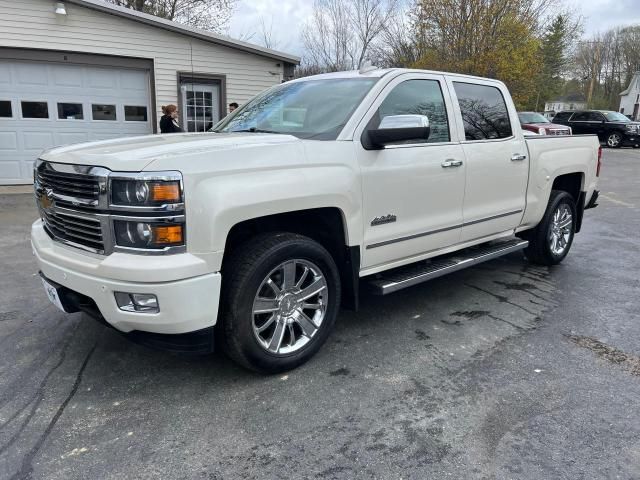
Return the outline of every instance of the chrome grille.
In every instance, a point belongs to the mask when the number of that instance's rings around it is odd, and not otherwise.
[[[97,253],[106,253],[107,240],[103,237],[109,234],[108,224],[103,225],[99,212],[107,203],[106,194],[107,170],[99,167],[71,165],[38,161],[35,169],[34,182],[36,201],[46,232],[54,239],[76,247]]]
[[[68,214],[57,210],[40,208],[41,217],[43,220],[45,230],[53,237],[67,242],[80,247],[87,247],[93,251],[103,253],[105,249],[101,222],[97,219]]]
[[[99,177],[90,175],[61,172],[53,169],[49,163],[42,163],[36,172],[36,181],[42,189],[49,189],[59,196],[70,197],[86,200],[93,200],[97,202],[100,194],[100,182]]]
[[[570,135],[570,131],[567,129],[548,129],[548,135]]]

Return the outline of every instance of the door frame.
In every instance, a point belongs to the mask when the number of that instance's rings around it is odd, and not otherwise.
[[[211,74],[196,72],[185,72],[177,71],[177,101],[179,112],[183,112],[183,109],[186,108],[182,99],[181,85],[185,83],[194,83],[208,85],[219,85],[219,90],[220,118],[212,123],[215,124],[227,115],[227,102],[226,79],[226,75],[220,74]],[[186,125],[181,125],[185,131],[186,131]]]

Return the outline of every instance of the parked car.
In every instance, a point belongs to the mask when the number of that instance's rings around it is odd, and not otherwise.
[[[41,218],[33,224],[31,240],[49,300],[65,312],[84,311],[138,341],[179,351],[210,352],[216,334],[228,354],[240,364],[261,372],[279,372],[299,366],[317,352],[330,333],[341,306],[357,310],[361,283],[381,296],[522,249],[531,262],[555,266],[565,258],[582,223],[584,209],[595,206],[600,165],[599,145],[596,136],[524,136],[509,91],[501,81],[461,75],[402,69],[323,74],[299,79],[270,88],[216,124],[214,133],[166,135],[119,139],[55,148],[43,153],[35,166],[35,193]]]
[[[556,124],[553,123],[542,114],[535,112],[518,112],[518,117],[523,130],[533,132],[540,135],[571,135],[571,128],[564,125]]]
[[[631,146],[635,148],[640,147],[640,122],[634,122],[621,113],[613,111],[595,110],[582,110],[578,111],[568,111],[560,112],[554,117],[553,122],[571,127],[574,134],[593,134],[598,135],[600,141],[605,143],[609,148],[619,148],[623,146]]]

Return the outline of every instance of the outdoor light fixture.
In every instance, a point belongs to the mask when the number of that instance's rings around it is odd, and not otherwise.
[[[67,14],[64,2],[58,2],[56,3],[55,14],[61,15],[65,15]]]

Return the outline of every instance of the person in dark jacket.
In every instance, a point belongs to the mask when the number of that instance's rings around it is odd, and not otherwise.
[[[170,105],[162,106],[163,115],[160,120],[160,129],[161,133],[177,133],[183,131],[180,127],[177,120],[178,116],[177,106],[173,104],[168,104]]]

